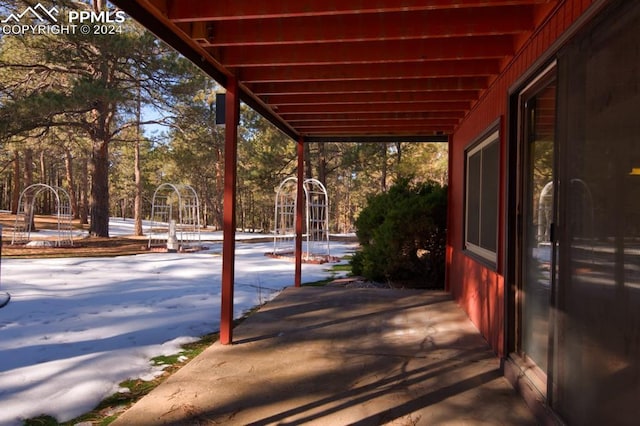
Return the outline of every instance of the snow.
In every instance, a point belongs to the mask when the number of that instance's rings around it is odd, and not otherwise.
[[[43,240],[50,240],[60,235],[68,235],[75,239],[89,236],[87,230],[78,230],[68,231],[69,233],[65,234],[65,231],[59,231],[55,229],[41,229],[29,235],[30,239],[37,243]],[[109,228],[110,236],[129,236],[134,234],[134,223],[133,219],[127,218],[111,218]],[[222,231],[213,231],[201,230],[200,235],[201,241],[209,241],[222,242],[223,236]],[[269,235],[253,232],[240,232],[236,234],[236,240],[245,240],[262,237],[269,237]],[[146,235],[151,225],[151,221],[143,221],[143,231]],[[0,212],[10,213],[5,210],[0,210]],[[10,235],[11,231],[5,231]],[[168,223],[164,225],[168,228]],[[8,241],[12,240],[9,236]],[[164,238],[167,238],[165,233]],[[163,235],[158,234],[159,237]],[[353,236],[355,234],[348,234]]]
[[[10,292],[11,300],[0,312],[0,425],[20,425],[24,419],[48,413],[59,421],[67,421],[91,410],[105,397],[122,390],[118,384],[129,378],[151,379],[161,373],[161,367],[152,365],[151,358],[179,352],[180,345],[195,340],[200,336],[218,330],[220,317],[221,233],[202,234],[202,241],[219,241],[210,245],[211,249],[194,253],[157,253],[105,258],[2,259],[0,292]],[[260,234],[237,234],[235,271],[234,316],[239,317],[253,307],[271,299],[293,282],[294,263],[264,256],[272,248],[272,243],[244,243],[243,238],[254,238]],[[328,277],[330,265],[304,264],[302,270],[304,283]],[[110,229],[111,236],[131,234],[132,222],[116,219]],[[357,249],[354,243],[331,242],[331,254],[340,257]]]

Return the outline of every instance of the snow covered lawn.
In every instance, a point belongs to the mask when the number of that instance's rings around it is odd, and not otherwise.
[[[195,253],[157,253],[109,258],[2,259],[0,290],[11,293],[11,302],[0,310],[0,425],[20,425],[22,419],[48,414],[63,422],[93,409],[102,399],[118,390],[118,384],[127,378],[152,377],[160,373],[150,362],[151,357],[176,353],[182,344],[219,329],[221,260],[219,244],[212,244],[212,250]],[[272,249],[272,244],[236,242],[235,317],[239,317],[249,309],[276,296],[279,291],[293,283],[294,265],[288,261],[269,258],[263,255]],[[330,265],[303,265],[303,283],[328,277]],[[331,246],[331,254],[340,257],[355,250],[356,244],[335,242]]]

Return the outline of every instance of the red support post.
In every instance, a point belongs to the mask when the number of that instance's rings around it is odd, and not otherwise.
[[[225,108],[225,126],[224,179],[223,216],[223,248],[222,271],[221,315],[220,330],[220,342],[225,345],[232,343],[233,314],[234,282],[235,240],[236,219],[235,221],[236,205],[237,148],[237,128],[239,121],[239,101],[237,80],[233,77],[229,77],[226,89]]]
[[[294,281],[295,287],[301,287],[302,251],[302,234],[304,215],[304,199],[303,194],[304,190],[303,186],[304,178],[304,140],[301,136],[297,143],[297,155],[298,159],[297,166],[297,178],[296,213],[295,262],[295,279]]]

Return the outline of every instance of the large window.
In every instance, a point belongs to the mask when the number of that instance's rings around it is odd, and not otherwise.
[[[498,205],[499,183],[499,132],[497,126],[493,126],[491,130],[483,134],[483,136],[466,150],[465,157],[465,184],[465,249],[481,257],[492,264],[496,264],[497,241]]]

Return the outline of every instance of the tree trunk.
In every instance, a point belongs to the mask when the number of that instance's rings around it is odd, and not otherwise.
[[[109,237],[109,188],[108,169],[109,165],[108,148],[108,142],[104,140],[94,140],[92,148],[91,167],[92,183],[91,187],[90,210],[90,233],[92,236],[105,237]]]
[[[223,168],[224,160],[222,150],[219,145],[216,148],[216,170],[215,168],[216,177],[214,197],[215,203],[213,210],[214,218],[214,226],[218,229],[222,229],[223,225],[223,206],[224,184],[224,172]]]
[[[42,209],[42,213],[46,215],[51,215],[52,210],[53,210],[51,205],[52,201],[51,195],[49,191],[45,191],[43,194]],[[41,150],[39,159],[40,161],[40,183],[47,183],[47,172],[45,156],[45,152]]]
[[[71,151],[68,147],[65,151],[65,168],[67,185],[70,201],[71,213],[74,220],[79,218],[78,204],[77,197],[75,189],[75,182],[73,174],[73,159]]]
[[[311,154],[310,144],[308,143],[304,143],[303,146],[303,152],[305,168],[305,172],[304,174],[306,179],[309,179],[313,177],[312,167]]]
[[[387,143],[380,144],[381,148],[381,154],[382,156],[381,167],[380,188],[382,192],[386,192],[387,188]]]
[[[88,225],[88,216],[89,204],[88,200],[89,184],[89,161],[87,157],[84,156],[81,169],[80,197],[79,213],[80,219],[80,224],[84,225]]]
[[[2,208],[5,209],[7,208],[7,204],[6,206],[7,201],[10,201],[11,185],[11,175],[7,173],[4,177],[4,182],[2,188],[3,193],[2,198]],[[11,207],[9,204],[9,211]]]
[[[141,114],[141,89],[138,83],[137,94],[137,106],[136,117],[137,121],[136,132],[136,138],[134,150],[134,172],[135,186],[134,209],[134,236],[143,236],[142,215],[142,178],[140,152],[140,144],[141,134],[140,130]]]
[[[240,229],[244,232],[246,228],[245,217],[246,219],[246,207],[245,192],[242,184],[239,184],[237,189],[237,204],[236,202],[237,208],[237,222],[240,226]]]
[[[202,214],[203,222],[202,227],[206,229],[206,227],[207,229],[209,224],[208,217],[208,213],[209,199],[207,194],[206,197],[204,201]]]
[[[348,176],[344,180],[346,184],[345,187],[345,198],[344,215],[342,231],[344,233],[350,232],[351,217],[350,212],[351,214],[351,180]]]
[[[34,170],[33,165],[33,150],[28,148],[24,150],[24,178],[25,188],[33,184],[33,174]]]
[[[134,236],[143,236],[142,215],[142,177],[140,155],[140,143],[138,138],[135,143],[134,164],[135,189],[134,208]]]
[[[396,161],[396,165],[397,175],[398,179],[402,177],[403,177],[402,166],[401,168],[402,156],[402,143],[400,142],[396,142],[396,148],[397,152]]]
[[[324,142],[318,142],[318,179],[326,188],[327,168],[326,151],[326,147]]]
[[[90,235],[101,237],[109,237],[110,200],[109,187],[109,144],[111,137],[111,124],[115,114],[115,104],[101,99],[95,101],[95,108],[93,112],[95,120],[89,132],[92,136],[91,175],[90,222]],[[104,61],[100,65],[101,81],[105,87],[110,87],[113,78],[112,74],[113,70],[108,62]]]
[[[104,2],[103,0],[93,0],[92,3],[93,8],[96,13],[98,13],[103,10],[103,6]]]
[[[11,204],[11,211],[13,215],[17,214],[20,195],[21,193],[21,183],[20,160],[20,155],[17,149],[14,151],[13,168],[13,186]]]
[[[30,227],[31,231],[35,231],[36,229],[34,217],[36,200],[31,190],[30,193],[23,197],[24,210],[25,214],[25,226],[30,226],[26,221],[30,219],[31,220]],[[32,149],[28,148],[24,150],[24,183],[26,188],[33,184],[33,153]]]

